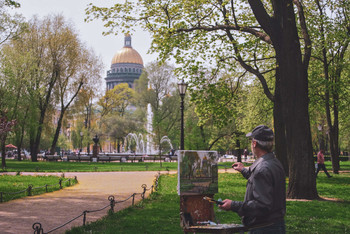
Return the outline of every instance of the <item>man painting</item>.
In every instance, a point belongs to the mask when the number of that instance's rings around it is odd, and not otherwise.
[[[285,174],[282,165],[272,152],[274,135],[271,129],[264,125],[259,125],[250,133],[245,135],[251,139],[251,148],[252,152],[257,159],[249,168],[245,168],[242,163],[238,162],[231,166],[238,171],[248,180],[246,190],[244,201],[234,201],[227,199],[219,207],[224,210],[230,210],[235,212],[242,217],[243,224],[249,228],[249,233],[255,234],[260,233],[285,233],[285,228],[284,217],[286,209]]]

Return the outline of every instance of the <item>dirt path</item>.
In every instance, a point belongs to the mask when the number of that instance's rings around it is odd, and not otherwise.
[[[22,234],[33,233],[32,225],[36,222],[40,222],[44,231],[47,232],[82,214],[86,210],[95,210],[103,208],[109,204],[108,196],[113,195],[118,202],[124,200],[134,193],[139,193],[143,192],[141,185],[146,184],[148,189],[151,187],[157,172],[101,172],[89,173],[79,172],[73,173],[65,173],[65,177],[72,177],[77,176],[79,184],[59,191],[31,197],[27,197],[4,203],[0,203],[0,234],[11,233]],[[84,223],[82,216],[71,223],[51,233],[64,233],[64,231],[69,229],[73,226],[80,226]],[[86,222],[94,221],[106,215],[109,208],[107,208],[102,211],[87,214]],[[118,211],[131,205],[132,199],[130,199],[126,202],[116,204],[114,210]],[[142,196],[136,196],[135,201],[140,200]]]

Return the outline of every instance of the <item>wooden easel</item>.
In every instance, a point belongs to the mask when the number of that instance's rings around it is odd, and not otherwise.
[[[203,187],[196,190],[193,188],[202,183],[198,182],[193,182],[193,187],[189,187],[189,191],[182,191],[179,193],[180,197],[180,218],[181,222],[180,224],[183,229],[184,233],[192,232],[193,233],[199,232],[200,233],[243,233],[246,229],[243,225],[239,224],[216,224],[214,209],[214,203],[208,201],[202,198],[207,197],[214,198],[214,193],[208,194],[202,193],[203,189],[205,192],[210,187]],[[179,163],[182,159],[188,164],[185,165],[186,169],[191,168],[191,164],[189,162],[197,163],[197,165],[202,165],[198,163],[199,157],[196,157],[197,161],[184,159],[184,157],[193,155],[196,151],[191,151],[187,154],[185,154],[189,151],[183,151],[178,154],[183,158],[178,158]],[[216,163],[211,165],[211,169],[210,175],[216,175],[214,182],[216,182],[216,193],[217,191],[217,168]],[[185,182],[189,183],[186,176]],[[202,150],[201,155],[205,154]],[[179,165],[179,174],[180,172],[180,164]],[[180,182],[180,174],[179,176],[179,184]],[[215,193],[212,189],[211,191]],[[211,182],[209,179],[209,183]]]

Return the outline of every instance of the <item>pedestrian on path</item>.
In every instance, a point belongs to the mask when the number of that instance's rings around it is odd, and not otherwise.
[[[328,172],[325,166],[324,161],[324,151],[322,150],[320,150],[317,155],[317,163],[316,178],[318,174],[320,170],[320,169],[324,169],[323,170],[327,176],[328,178],[332,177]]]

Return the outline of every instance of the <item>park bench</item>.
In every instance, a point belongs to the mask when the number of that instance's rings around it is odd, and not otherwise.
[[[85,161],[91,161],[91,156],[87,155],[67,155],[67,161],[80,161],[78,162]]]
[[[97,161],[100,162],[111,162],[111,160],[110,156],[100,155],[97,156]]]
[[[79,161],[79,156],[77,155],[67,155],[67,161]]]
[[[121,157],[119,156],[109,156],[108,154],[106,155],[98,155],[97,160],[99,162],[105,162],[120,161],[121,159]]]
[[[89,155],[80,155],[79,157],[79,161],[92,161],[92,157]]]
[[[62,160],[62,157],[59,155],[45,155],[45,160],[48,161],[55,161]]]

